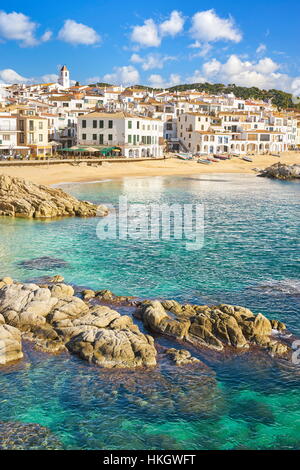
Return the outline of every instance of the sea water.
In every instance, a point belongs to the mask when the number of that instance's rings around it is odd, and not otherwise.
[[[129,203],[155,204],[204,204],[204,246],[199,251],[187,251],[185,240],[100,240],[96,233],[98,220],[73,218],[42,221],[1,218],[0,276],[9,276],[21,281],[57,274],[64,275],[66,282],[96,289],[108,289],[119,295],[130,295],[146,298],[162,298],[201,304],[228,303],[244,306],[285,322],[293,333],[300,335],[300,297],[299,246],[300,184],[274,181],[251,176],[215,174],[178,177],[126,178],[89,184],[64,184],[62,189],[81,199],[116,206],[120,196],[127,196]],[[295,449],[300,447],[300,367],[275,360],[264,354],[245,354],[229,357],[190,349],[192,353],[206,364],[207,368],[176,368],[163,359],[155,371],[110,372],[104,371],[68,354],[52,356],[34,351],[29,344],[24,344],[25,358],[17,364],[0,369],[0,421],[15,421],[38,424],[49,427],[61,441],[65,449]],[[50,269],[38,262],[30,269],[25,262],[42,257],[56,260]],[[157,337],[158,346],[176,346],[175,342]]]

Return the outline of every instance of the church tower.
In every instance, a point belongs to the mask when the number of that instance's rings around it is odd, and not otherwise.
[[[60,75],[58,81],[59,84],[65,88],[69,88],[70,86],[70,73],[66,66],[65,65],[61,68],[60,73]]]

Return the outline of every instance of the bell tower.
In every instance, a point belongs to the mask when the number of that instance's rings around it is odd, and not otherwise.
[[[65,65],[61,68],[60,73],[60,75],[58,81],[59,84],[65,88],[69,88],[70,86],[70,73],[66,66]]]

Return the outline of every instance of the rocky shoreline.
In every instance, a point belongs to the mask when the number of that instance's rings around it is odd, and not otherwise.
[[[0,216],[31,218],[41,218],[68,217],[72,216],[83,217],[93,217],[98,216],[102,217],[108,215],[108,209],[102,205],[96,205],[86,201],[80,201],[64,192],[60,189],[56,189],[41,185],[38,185],[20,178],[12,177],[4,175],[0,175]]]
[[[278,162],[278,163],[264,169],[265,170],[260,170],[258,176],[261,177],[265,177],[282,180],[291,180],[300,179],[300,166],[299,164],[289,165]]]
[[[182,305],[173,300],[167,301],[149,300],[141,301],[130,297],[116,296],[109,291],[80,290],[75,296],[74,287],[64,284],[62,276],[54,276],[44,284],[18,283],[7,277],[0,280],[0,366],[23,359],[22,340],[29,340],[37,350],[52,354],[69,352],[78,356],[89,363],[105,369],[154,369],[158,364],[158,349],[155,339],[158,335],[175,340],[178,344],[178,348],[165,348],[164,355],[176,366],[194,365],[199,361],[181,346],[191,346],[196,350],[209,349],[222,353],[226,351],[238,352],[258,348],[271,356],[289,359],[291,352],[290,345],[281,337],[286,330],[286,326],[278,320],[270,320],[260,313],[256,315],[247,308],[223,304],[218,306]],[[130,307],[132,316],[120,314],[116,309],[121,306]],[[146,333],[141,332],[141,327],[145,329]],[[134,318],[141,324],[134,323]]]

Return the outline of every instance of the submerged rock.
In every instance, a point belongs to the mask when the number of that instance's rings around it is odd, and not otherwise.
[[[221,351],[227,346],[239,349],[247,349],[251,344],[260,346],[275,355],[285,355],[289,350],[288,346],[272,338],[272,330],[282,331],[285,327],[283,323],[276,321],[271,321],[261,314],[255,315],[248,309],[242,307],[223,304],[216,306],[181,305],[176,302],[170,301],[161,302],[157,301],[146,301],[138,304],[135,316],[143,322],[146,328],[154,332],[173,337],[178,340],[185,341],[199,347],[206,346],[213,349]]]
[[[283,180],[288,180],[299,179],[300,177],[300,164],[288,165],[279,162],[263,170],[261,170],[258,176],[262,177],[266,177],[278,179]]]
[[[178,350],[174,348],[173,348],[166,350],[165,353],[172,361],[174,361],[175,365],[179,366],[192,365],[190,364],[200,363],[200,360],[192,356],[190,352],[186,350]]]
[[[62,450],[63,446],[53,433],[48,428],[32,423],[8,422],[0,422],[0,450]]]
[[[49,270],[54,269],[63,268],[68,266],[68,263],[62,259],[50,257],[48,256],[42,256],[44,257],[40,257],[32,259],[19,262],[18,264],[22,267],[29,270]],[[48,282],[52,282],[50,277]],[[63,279],[61,275],[58,277]],[[57,281],[61,283],[61,280]]]
[[[248,288],[257,291],[263,291],[265,294],[273,296],[279,296],[283,295],[288,296],[296,296],[296,297],[300,296],[300,279],[285,279],[283,280],[271,280],[263,282]]]
[[[98,206],[89,202],[84,201],[80,201],[61,190],[52,188],[42,185],[38,185],[20,178],[0,175],[0,216],[22,217],[29,218],[47,218],[67,216],[92,217],[93,216],[104,216],[108,215],[108,209],[104,206]]]

